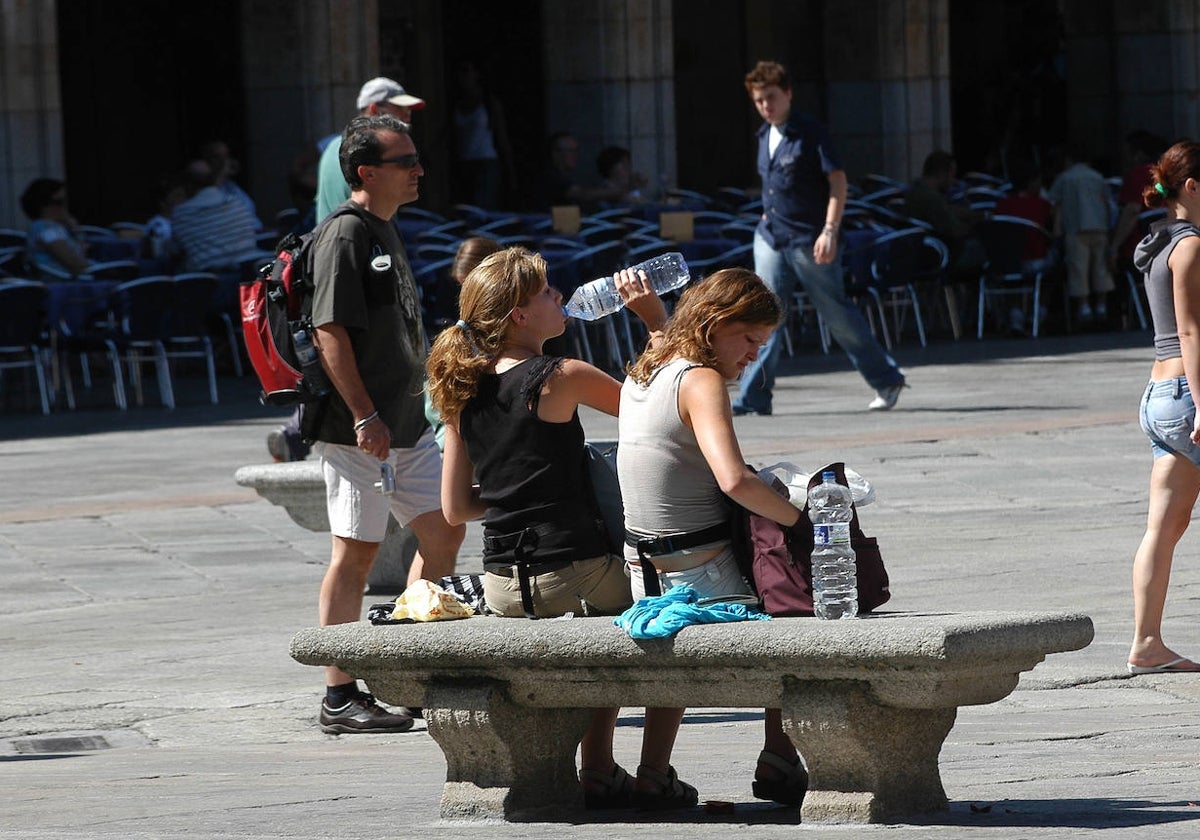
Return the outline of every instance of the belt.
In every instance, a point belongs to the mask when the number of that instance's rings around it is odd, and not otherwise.
[[[729,538],[732,528],[727,521],[697,531],[649,537],[638,535],[626,530],[625,537],[626,545],[638,549],[639,557],[651,557],[669,554]]]
[[[555,571],[572,565],[572,561],[550,561],[541,563],[532,563],[512,564],[489,566],[485,563],[485,572],[491,574],[509,578],[521,575],[521,570],[525,570],[531,577]]]
[[[731,534],[731,526],[728,521],[696,531],[678,534],[649,537],[642,536],[626,531],[625,536],[625,544],[637,550],[643,577],[645,595],[655,596],[661,595],[662,591],[657,572],[649,558],[673,553],[729,538]]]
[[[569,565],[567,561],[554,561],[542,563],[532,563],[526,559],[538,546],[540,539],[537,529],[527,528],[521,531],[495,536],[484,536],[485,550],[490,553],[513,552],[513,563],[505,566],[487,570],[503,576],[512,577],[514,568],[519,582],[522,606],[527,618],[536,619],[530,580],[532,576]],[[487,562],[485,557],[485,570]]]

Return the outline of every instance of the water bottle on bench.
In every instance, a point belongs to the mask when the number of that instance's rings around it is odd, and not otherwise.
[[[809,515],[813,524],[814,548],[811,557],[814,611],[817,617],[823,619],[855,618],[858,612],[856,555],[851,545],[850,526],[853,516],[853,503],[850,489],[838,483],[834,471],[825,471],[822,475],[822,483],[813,487],[808,494]]]

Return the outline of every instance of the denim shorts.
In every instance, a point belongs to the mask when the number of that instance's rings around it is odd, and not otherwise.
[[[741,575],[736,559],[731,548],[726,548],[711,560],[695,568],[682,571],[658,573],[660,588],[664,593],[677,586],[690,585],[695,589],[699,599],[751,594]],[[633,601],[646,597],[645,584],[641,568],[629,566],[628,570]]]
[[[1166,380],[1149,383],[1141,402],[1140,413],[1141,428],[1150,440],[1154,459],[1170,454],[1185,458],[1200,467],[1200,448],[1189,439],[1194,427],[1196,408],[1185,377],[1179,377]]]

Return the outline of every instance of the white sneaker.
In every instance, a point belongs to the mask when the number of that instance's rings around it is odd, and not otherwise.
[[[896,404],[902,390],[907,387],[904,381],[899,384],[878,390],[876,398],[871,401],[868,406],[868,410],[873,411],[884,411],[892,409]]]

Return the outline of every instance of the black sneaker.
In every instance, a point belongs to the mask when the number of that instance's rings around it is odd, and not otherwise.
[[[390,712],[378,705],[370,693],[361,693],[358,697],[335,709],[329,707],[327,700],[323,700],[319,718],[321,729],[330,734],[379,733],[402,733],[411,730],[414,724],[413,719],[410,715]]]

